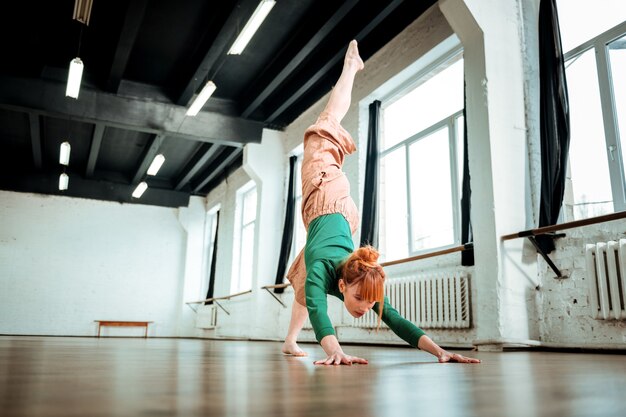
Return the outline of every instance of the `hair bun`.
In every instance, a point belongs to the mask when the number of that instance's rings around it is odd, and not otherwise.
[[[379,252],[373,247],[368,245],[368,246],[361,247],[356,250],[355,253],[363,262],[371,264],[372,263],[376,263],[379,257]]]

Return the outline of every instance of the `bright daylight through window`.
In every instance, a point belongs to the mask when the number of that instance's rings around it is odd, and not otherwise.
[[[463,136],[463,60],[460,52],[421,73],[398,94],[383,100],[381,153],[380,158],[380,246],[382,258],[387,261],[411,256],[424,251],[460,243],[460,182]]]
[[[625,141],[626,129],[626,34],[626,3],[622,0],[599,0],[592,3],[585,0],[558,0],[557,4],[567,78],[570,112],[570,130],[569,179],[564,200],[564,222],[626,210],[624,166]]]
[[[254,247],[254,243],[256,216],[257,200],[257,191],[254,182],[250,181],[237,192],[236,224],[236,229],[233,256],[233,271],[231,285],[232,294],[252,289]]]

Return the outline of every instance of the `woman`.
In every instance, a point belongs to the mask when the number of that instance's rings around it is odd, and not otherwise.
[[[385,273],[377,262],[378,252],[372,247],[359,248],[354,252],[352,236],[358,226],[358,211],[350,195],[350,184],[341,170],[345,156],[355,152],[356,146],[350,135],[340,124],[350,107],[352,86],[356,73],[365,67],[359,55],[357,43],[354,39],[350,44],[346,53],[342,72],[325,108],[314,125],[308,128],[304,135],[304,153],[302,167],[302,214],[307,233],[306,247],[297,257],[287,275],[293,286],[295,294],[290,325],[282,350],[286,354],[296,356],[307,356],[297,345],[297,336],[309,316],[317,339],[328,356],[314,364],[368,364],[367,360],[346,354],[341,348],[327,313],[327,295],[331,294],[343,300],[345,307],[351,315],[358,318],[373,308],[379,315],[379,324],[381,319],[399,336],[410,344],[437,356],[440,362],[452,361],[470,363],[476,363],[481,361],[445,351],[436,344],[420,329],[400,316],[384,296],[384,285]]]

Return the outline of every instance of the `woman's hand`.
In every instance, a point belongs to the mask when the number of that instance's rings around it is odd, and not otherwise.
[[[328,355],[326,359],[319,360],[314,362],[315,365],[350,365],[354,363],[359,364],[368,364],[368,361],[365,359],[345,354],[341,349],[340,349]]]
[[[319,365],[350,365],[354,363],[363,364],[368,364],[368,360],[353,356],[347,355],[344,353],[337,339],[334,335],[326,335],[321,341],[321,345],[327,355],[326,359],[315,361],[314,364]]]
[[[471,358],[458,354],[451,353],[445,350],[440,347],[427,336],[423,335],[419,340],[418,344],[418,348],[422,350],[426,351],[430,353],[438,358],[439,363],[453,362],[464,363],[478,363],[482,362],[478,359]]]
[[[438,356],[439,363],[453,362],[464,363],[479,363],[482,362],[478,359],[467,357],[462,355],[449,352],[443,350]]]

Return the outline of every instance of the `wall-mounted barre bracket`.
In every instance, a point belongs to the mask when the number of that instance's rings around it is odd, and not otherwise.
[[[277,301],[285,308],[287,308],[287,307],[270,289],[285,288],[291,285],[292,284],[286,283],[286,284],[270,285],[262,287],[262,289],[264,289]]]
[[[214,303],[218,306],[228,315],[230,315],[230,314],[217,300],[213,300]]]
[[[192,307],[192,304],[196,304],[208,302],[212,302],[214,303],[222,309],[226,314],[230,315],[230,314],[217,300],[213,299],[212,300],[199,302],[190,303],[186,303],[193,311],[197,313],[197,307],[195,308]]]
[[[554,239],[559,238],[565,237],[567,235],[564,233],[557,234],[551,233],[547,233],[539,235],[528,235],[526,236],[533,245],[537,251],[539,253],[549,266],[555,273],[558,278],[568,278],[564,276],[558,268],[540,246],[536,240],[536,236],[549,236]]]
[[[195,312],[197,312],[197,308],[195,309],[190,305],[195,304],[204,304],[208,303],[213,302],[221,308],[226,314],[231,315],[222,305],[217,302],[217,300],[229,300],[232,298],[251,293],[253,290],[248,290],[234,294],[226,296],[209,298],[204,300],[189,302],[185,303]]]

